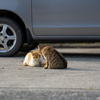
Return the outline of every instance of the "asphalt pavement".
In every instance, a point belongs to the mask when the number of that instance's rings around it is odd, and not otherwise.
[[[33,67],[25,66],[27,67],[22,66],[22,63],[24,58],[26,54],[26,52],[19,52],[16,56],[12,57],[0,57],[0,100],[100,100],[100,49],[98,48],[92,49],[86,49],[82,48],[72,49],[57,48],[57,50],[63,54],[68,62],[68,68],[66,69],[44,69],[41,67]]]

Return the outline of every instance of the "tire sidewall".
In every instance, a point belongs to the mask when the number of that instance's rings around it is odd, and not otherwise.
[[[14,32],[15,30],[16,37],[16,41],[15,45],[10,51],[2,53],[0,51],[0,56],[5,56],[3,57],[8,56],[12,56],[16,54],[20,49],[21,48],[23,43],[22,32],[19,26],[16,22],[11,19],[7,18],[0,18],[0,24],[4,24],[8,25],[13,28]]]

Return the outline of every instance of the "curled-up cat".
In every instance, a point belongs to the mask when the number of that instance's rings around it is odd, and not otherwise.
[[[46,60],[46,65],[42,68],[47,69],[47,68],[50,69],[62,69],[67,68],[67,62],[63,55],[57,51],[52,47],[51,46],[39,47],[38,45],[38,50],[39,54],[43,55]]]
[[[26,53],[28,54],[26,55],[24,61],[23,62],[23,66],[27,66],[38,67],[42,67],[40,66],[47,64],[44,62],[46,62],[44,58],[43,60],[43,58],[37,51],[33,51],[33,52]]]

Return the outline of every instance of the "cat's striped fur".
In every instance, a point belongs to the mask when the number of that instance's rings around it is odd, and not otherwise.
[[[67,68],[67,62],[63,55],[57,51],[52,47],[51,46],[41,47],[38,46],[38,52],[42,55],[43,55],[46,60],[46,65],[44,67],[45,69],[49,68],[47,69],[62,69]]]

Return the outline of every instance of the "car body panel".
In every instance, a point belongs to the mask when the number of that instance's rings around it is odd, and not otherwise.
[[[32,6],[32,0],[0,0],[0,10],[10,11],[11,12],[15,14],[20,17],[24,24],[25,24],[26,30],[28,29],[29,30],[31,35],[34,40],[37,40],[37,36],[33,34],[32,25],[32,8],[31,10]],[[29,34],[28,32],[27,34]]]
[[[35,35],[38,35],[38,37],[43,36],[100,36],[100,0],[32,0],[32,8],[33,26],[33,30]]]
[[[38,40],[36,41],[47,42],[45,41],[54,42],[59,42],[63,41],[63,39],[65,43],[66,41],[87,40],[91,40],[100,41],[100,0],[47,0],[49,1],[43,0],[4,0],[0,0],[1,1],[0,6],[0,10],[10,11],[14,13],[20,17],[24,23],[26,27],[29,31],[28,30],[28,35],[30,31],[30,33],[34,41]],[[61,41],[59,41],[60,39]]]
[[[14,13],[20,17],[24,23],[26,27],[27,28],[31,28],[32,24],[31,19],[31,0],[0,0],[0,10],[10,11]]]

